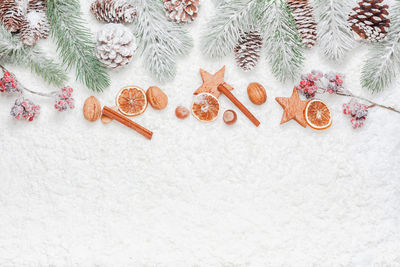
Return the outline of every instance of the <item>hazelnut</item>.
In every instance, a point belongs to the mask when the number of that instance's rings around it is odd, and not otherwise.
[[[182,106],[178,106],[175,111],[176,117],[180,119],[185,119],[189,116],[189,112],[190,113],[188,109]]]
[[[231,125],[235,123],[237,120],[237,115],[235,111],[233,110],[226,110],[223,115],[223,119],[224,121],[227,125]]]

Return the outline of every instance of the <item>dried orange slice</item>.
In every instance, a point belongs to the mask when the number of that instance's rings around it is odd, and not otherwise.
[[[192,107],[192,113],[195,118],[201,121],[205,122],[209,122],[213,121],[217,118],[219,111],[220,107],[218,99],[213,95],[209,93],[201,93],[197,95],[196,95],[193,102]]]
[[[308,102],[306,107],[305,110],[305,118],[308,125],[314,129],[319,130],[323,130],[328,128],[331,126],[332,122],[331,114],[329,109],[326,104],[322,102],[323,101],[317,99],[313,99]]]
[[[127,116],[136,116],[142,114],[146,110],[148,103],[147,98],[145,92],[142,88],[135,86],[129,86],[122,88],[119,92],[116,97],[116,105],[121,113]]]

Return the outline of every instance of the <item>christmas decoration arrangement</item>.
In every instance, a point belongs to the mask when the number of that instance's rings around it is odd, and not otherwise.
[[[363,0],[358,3],[358,6],[354,8],[350,15],[348,19],[351,24],[352,30],[361,38],[372,42],[379,41],[383,40],[386,36],[390,23],[389,14],[387,10],[389,5],[382,4],[383,0]]]
[[[132,121],[129,117],[139,116],[145,112],[149,103],[155,110],[162,110],[168,105],[168,96],[158,87],[154,86],[150,86],[146,92],[138,86],[124,86],[117,94],[115,100],[115,106],[111,107],[106,106],[102,106],[99,100],[93,96],[86,99],[83,108],[83,114],[85,119],[91,122],[97,121],[99,118],[106,125],[114,120],[136,131],[148,139],[151,139],[153,134],[151,131]]]
[[[161,81],[166,81],[174,77],[176,73],[176,59],[178,56],[187,55],[192,45],[192,40],[188,33],[180,24],[191,21],[197,16],[199,1],[183,0],[172,0],[168,1],[150,0],[137,0],[134,7],[129,0],[95,0],[91,6],[91,13],[101,22],[126,24],[127,26],[111,24],[104,27],[98,34],[98,43],[96,51],[97,57],[106,65],[111,68],[116,68],[128,64],[132,58],[137,46],[139,55],[141,55],[144,67],[154,76]],[[168,19],[165,15],[166,11],[168,14]],[[129,31],[134,35],[129,35]]]
[[[211,58],[222,57],[234,51],[239,66],[245,70],[251,70],[256,64],[260,55],[261,49],[265,51],[267,61],[270,65],[273,73],[276,78],[282,81],[293,79],[299,74],[304,61],[303,51],[304,43],[312,44],[315,33],[315,25],[312,14],[310,13],[311,7],[308,7],[308,1],[306,1],[307,11],[300,12],[301,7],[296,5],[294,0],[292,6],[296,11],[296,21],[293,12],[286,0],[276,0],[266,1],[250,0],[246,1],[236,0],[230,1],[222,1],[216,8],[215,14],[208,23],[201,40],[201,49],[204,54]],[[302,36],[299,32],[298,25],[301,26]]]
[[[310,101],[306,102],[298,99],[297,91],[304,95],[308,99],[312,98],[319,94],[327,93],[335,95],[349,97],[351,98],[350,102],[343,105],[343,113],[351,116],[351,122],[354,129],[359,128],[363,126],[369,111],[371,108],[378,107],[383,108],[400,114],[400,111],[388,106],[383,105],[353,94],[344,88],[344,80],[345,76],[342,74],[333,72],[329,72],[325,74],[319,71],[313,70],[312,72],[301,76],[301,80],[298,86],[296,86],[293,94],[297,95],[296,100],[285,106],[293,106],[288,112],[287,117],[293,116],[295,110],[297,115],[297,119],[301,121],[300,111],[307,102],[310,106]],[[318,106],[321,110],[320,115],[327,113],[328,108],[322,103],[314,102],[313,106]],[[307,124],[314,128],[318,129],[321,126],[315,127],[315,123],[311,125],[307,117],[309,115],[305,109],[305,117]],[[366,105],[359,102],[360,101],[368,102],[371,105]],[[328,122],[327,115],[324,121]],[[298,122],[304,126],[304,123]],[[297,103],[302,102],[301,105]],[[295,109],[296,106],[300,108]]]
[[[4,66],[0,65],[1,71],[2,69],[3,76],[0,80],[0,92],[10,94],[17,94],[19,95],[10,111],[11,116],[19,120],[32,121],[39,116],[40,112],[40,106],[35,104],[29,99],[25,97],[25,93],[28,93],[50,98],[54,99],[54,105],[55,109],[61,112],[74,108],[74,98],[72,98],[73,89],[69,87],[62,87],[59,91],[55,91],[50,93],[45,93],[34,91],[25,87],[17,80],[16,76],[7,70]]]
[[[201,121],[206,122],[210,122],[215,120],[219,114],[220,106],[218,99],[221,93],[225,95],[254,125],[258,127],[260,123],[248,109],[230,92],[234,88],[228,84],[224,80],[225,66],[213,75],[206,71],[200,68],[200,72],[203,82],[203,83],[194,93],[194,100],[192,106],[192,113],[195,118]]]
[[[0,2],[0,58],[8,63],[26,65],[37,74],[43,77],[46,82],[59,86],[65,83],[66,77],[63,69],[51,60],[46,58],[39,49],[33,47],[39,39],[45,39],[50,35],[56,42],[59,54],[63,61],[63,65],[68,69],[74,66],[76,70],[76,78],[82,82],[89,88],[96,91],[101,91],[109,86],[109,78],[103,65],[92,53],[94,45],[90,32],[84,25],[80,12],[79,0],[62,1],[64,0],[28,0],[24,1],[14,0],[5,0]]]

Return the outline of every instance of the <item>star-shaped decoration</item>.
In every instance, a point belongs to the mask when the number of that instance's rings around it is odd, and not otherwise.
[[[193,93],[196,95],[202,93],[209,93],[213,95],[217,98],[220,96],[220,92],[218,89],[219,85],[224,83],[224,86],[228,89],[233,91],[233,87],[229,85],[224,82],[225,66],[223,66],[220,70],[213,75],[206,71],[202,69],[200,69],[200,73],[203,81],[203,84]]]
[[[304,127],[306,127],[307,123],[304,115],[304,111],[306,107],[308,101],[304,101],[300,99],[297,89],[294,87],[292,95],[290,98],[282,97],[276,97],[276,101],[284,108],[284,112],[282,117],[281,124],[285,123],[292,119],[293,119],[298,122],[298,123]]]

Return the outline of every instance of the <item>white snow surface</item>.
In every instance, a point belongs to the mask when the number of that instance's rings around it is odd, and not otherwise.
[[[350,99],[327,95],[321,96],[333,113],[333,126],[324,132],[302,127],[294,121],[280,125],[283,109],[273,98],[291,95],[294,83],[282,84],[275,80],[264,60],[249,74],[236,67],[233,56],[219,60],[210,60],[199,53],[199,33],[214,10],[212,1],[203,0],[198,19],[188,27],[194,38],[194,48],[189,56],[178,60],[177,78],[161,85],[145,71],[138,56],[125,68],[111,72],[112,86],[101,94],[93,94],[105,105],[113,106],[116,93],[125,85],[137,85],[146,89],[152,85],[160,86],[169,97],[168,107],[161,112],[148,107],[146,112],[133,120],[154,131],[153,141],[149,141],[116,121],[104,126],[100,121],[90,123],[83,118],[82,109],[84,100],[93,93],[76,81],[71,70],[69,85],[75,88],[76,110],[60,113],[54,109],[52,100],[28,96],[42,107],[40,118],[32,123],[14,120],[8,114],[16,96],[0,96],[0,266],[363,266],[400,266],[400,115],[378,108],[372,109],[363,129],[352,130],[349,117],[342,114],[342,104]],[[198,68],[214,73],[223,65],[227,67],[225,80],[235,88],[233,92],[262,122],[258,129],[224,97],[220,97],[222,110],[233,109],[238,112],[238,123],[227,127],[222,120],[222,111],[217,120],[209,124],[200,123],[192,116],[185,120],[178,120],[173,112],[178,105],[190,106],[193,92],[202,84]],[[307,52],[304,73],[314,69],[339,71],[346,74],[346,86],[354,93],[400,108],[399,78],[392,87],[381,93],[373,95],[361,88],[359,82],[361,67],[367,51],[365,46],[360,44],[341,65],[333,65],[322,58],[317,46]],[[22,66],[7,65],[27,87],[47,92],[57,89],[49,86]],[[266,104],[256,107],[248,99],[246,90],[248,83],[258,81],[267,88],[268,99]],[[82,1],[82,8],[94,34],[102,26],[89,13],[90,1]],[[55,56],[54,42],[41,40],[38,45],[50,55]]]

